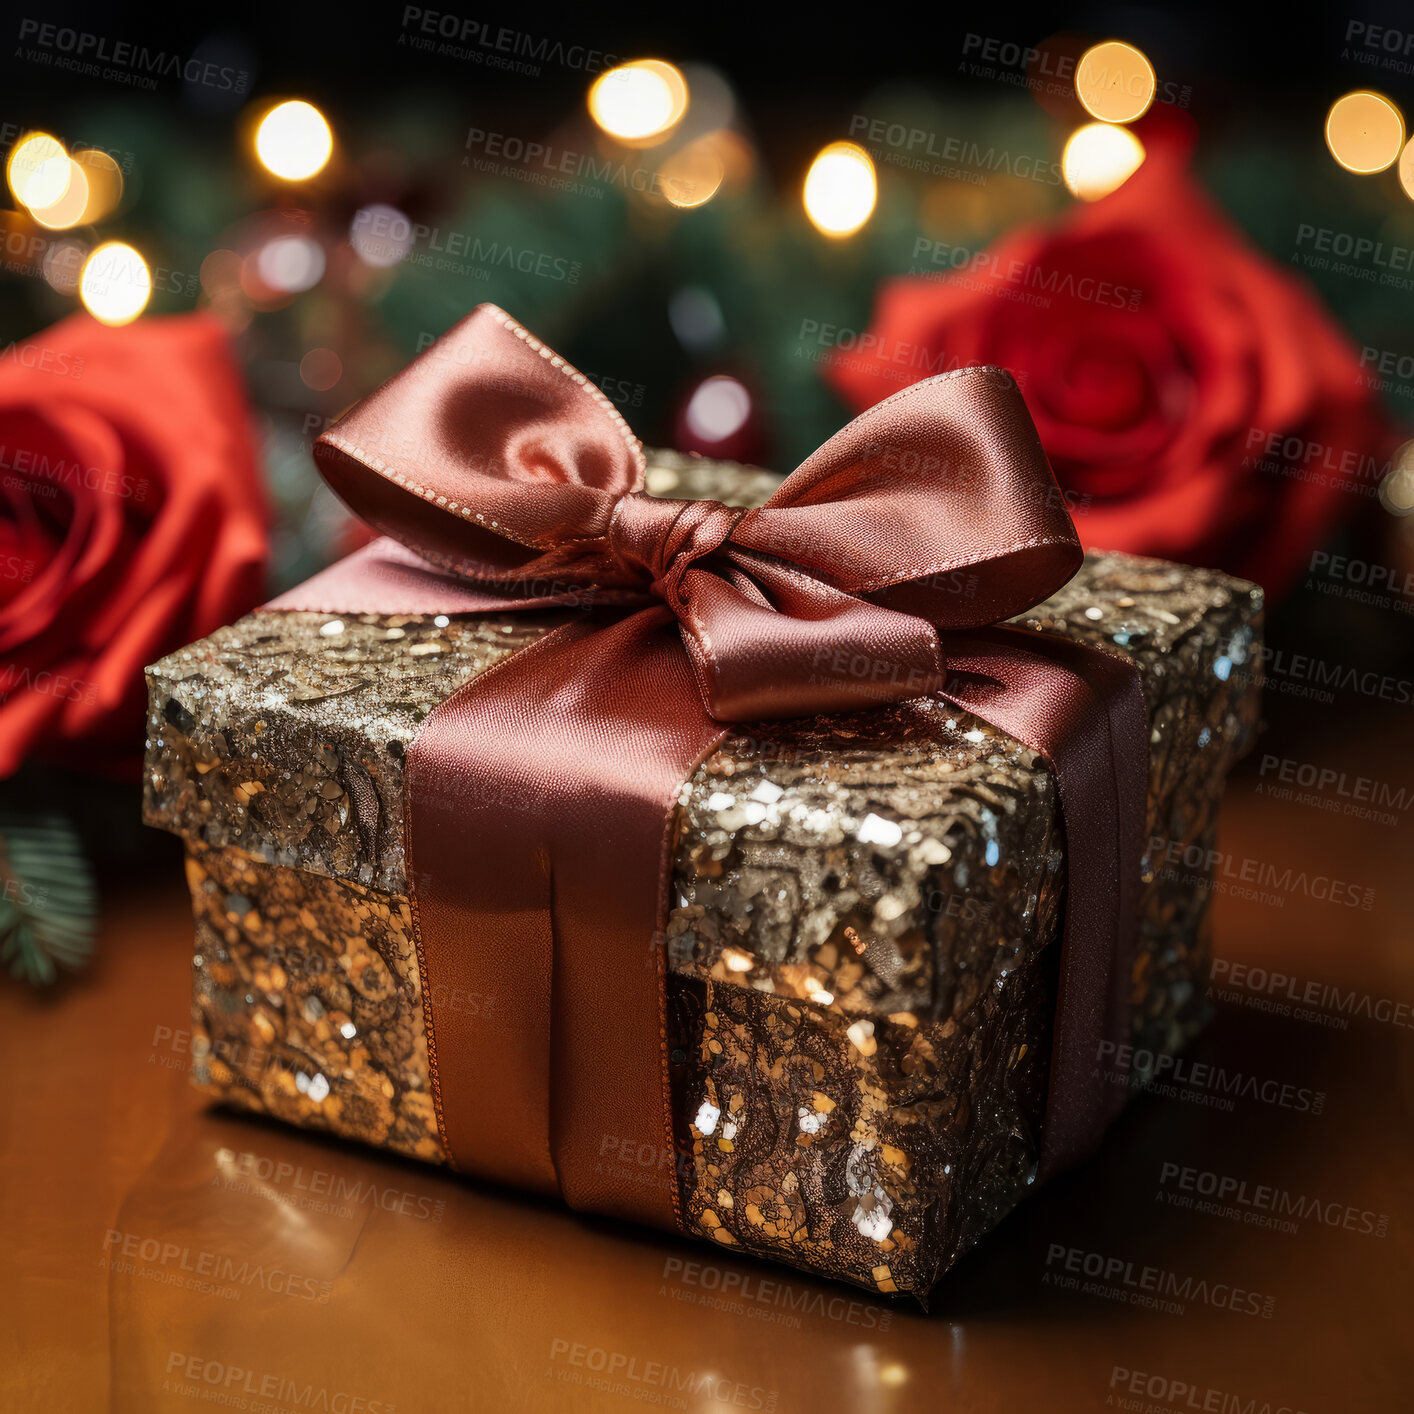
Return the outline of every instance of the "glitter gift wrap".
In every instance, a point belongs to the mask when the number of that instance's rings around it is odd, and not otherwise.
[[[738,728],[689,778],[677,807],[667,937],[667,1023],[675,1146],[658,1152],[605,1135],[599,1159],[646,1185],[677,1185],[683,1224],[693,1236],[886,1292],[925,1294],[939,1275],[1020,1200],[1036,1176],[1055,1008],[1067,857],[1052,774],[1033,750],[935,698],[871,711]],[[196,924],[193,1014],[195,1082],[229,1104],[436,1163],[446,1161],[429,1088],[428,1047],[403,848],[403,766],[422,721],[461,685],[573,614],[560,611],[447,617],[257,612],[152,667],[145,819],[184,838]],[[1151,726],[1148,837],[1130,1007],[1134,1046],[1156,1054],[1178,1051],[1206,1021],[1211,851],[1225,774],[1255,732],[1261,591],[1217,572],[1098,552],[1065,588],[1018,621],[1036,630],[1119,647],[1138,663]],[[661,496],[759,505],[779,481],[764,471],[650,452],[647,490]],[[488,1029],[517,1026],[497,997],[470,993],[433,999]]]

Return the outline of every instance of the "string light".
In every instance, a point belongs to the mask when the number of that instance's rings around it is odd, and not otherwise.
[[[1085,51],[1076,67],[1075,90],[1081,104],[1092,117],[1110,123],[1128,123],[1141,117],[1151,106],[1156,92],[1156,74],[1148,58],[1137,48],[1121,41],[1112,40],[1097,44]]]
[[[749,391],[737,379],[724,375],[715,375],[704,380],[695,390],[686,409],[685,418],[689,431],[702,442],[711,443],[722,441],[738,432],[746,423],[751,414],[752,402]]]
[[[255,259],[258,278],[270,289],[288,294],[302,293],[317,284],[324,274],[326,261],[322,246],[309,236],[287,235],[269,241],[261,247]]]
[[[640,145],[650,145],[664,139],[682,119],[688,109],[689,95],[686,80],[676,67],[666,61],[646,59],[631,62],[607,71],[596,79],[589,91],[588,106],[592,118],[603,131],[622,141]]]
[[[398,209],[386,204],[376,203],[359,209],[352,219],[349,232],[349,243],[364,263],[375,268],[390,268],[405,259],[412,249],[414,242],[412,221]]]
[[[667,201],[677,207],[687,209],[705,205],[719,190],[726,176],[726,163],[720,150],[717,134],[707,134],[684,147],[665,161],[659,172],[661,188]]]
[[[83,168],[71,158],[65,157],[69,170],[67,183],[63,192],[56,201],[49,205],[31,208],[31,213],[38,224],[50,229],[66,229],[82,222],[91,199],[89,185]]]
[[[1404,143],[1404,122],[1399,109],[1382,95],[1366,89],[1345,94],[1330,107],[1325,124],[1325,137],[1328,148],[1338,164],[1353,173],[1370,174],[1384,171],[1399,159]]]
[[[1068,139],[1062,155],[1062,172],[1067,186],[1071,192],[1085,200],[1096,200],[1116,189],[1138,169],[1145,157],[1144,145],[1127,128],[1104,122],[1093,122],[1080,127]]]
[[[6,175],[9,187],[16,201],[30,210],[51,207],[63,198],[71,181],[72,169],[70,160],[62,143],[47,133],[32,133],[16,143],[7,162]]]
[[[819,231],[831,237],[845,237],[859,230],[871,217],[877,201],[877,179],[873,161],[865,150],[852,142],[840,141],[826,146],[815,158],[806,177],[803,192],[804,207],[809,218]]]
[[[293,100],[277,104],[262,119],[256,133],[255,147],[257,156],[264,167],[274,175],[286,181],[306,180],[318,174],[329,161],[333,147],[332,132],[322,113],[312,105],[302,100]]]
[[[121,200],[124,187],[121,169],[113,156],[101,150],[89,148],[76,151],[72,159],[82,172],[89,197],[82,216],[83,223],[90,224],[99,221],[115,210]]]
[[[152,282],[150,270],[140,253],[125,243],[114,241],[98,246],[88,257],[83,266],[79,281],[80,299],[87,310],[103,323],[111,325],[126,324],[141,314],[150,299]]]

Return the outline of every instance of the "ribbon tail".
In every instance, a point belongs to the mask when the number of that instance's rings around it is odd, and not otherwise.
[[[945,638],[949,677],[944,696],[1043,754],[1056,775],[1067,848],[1067,890],[1056,1017],[1039,1175],[1043,1179],[1088,1157],[1125,1101],[1125,1088],[1107,1082],[1109,1049],[1129,1042],[1129,1000],[1137,937],[1139,896],[1148,794],[1148,724],[1137,668],[1118,654],[1023,629],[1001,628]]]
[[[672,873],[671,826],[681,784],[722,739],[723,729],[706,714],[675,620],[660,606],[607,623],[587,619],[556,630],[471,682],[435,711],[410,750],[406,793],[410,866],[416,883],[416,925],[429,1013],[430,1051],[447,1086],[436,1085],[443,1140],[458,1168],[503,1182],[561,1194],[571,1206],[677,1230],[678,1198],[666,1049],[664,921]],[[477,1016],[453,1003],[458,992],[484,999]],[[656,1162],[644,1170],[644,1145]]]

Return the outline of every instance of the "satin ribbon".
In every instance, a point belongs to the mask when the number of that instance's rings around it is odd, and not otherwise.
[[[587,379],[498,308],[484,304],[318,440],[315,457],[329,486],[384,536],[270,606],[341,613],[474,613],[578,604],[590,609],[472,680],[432,713],[407,754],[406,841],[434,1094],[443,1143],[458,1169],[561,1196],[573,1206],[675,1228],[678,1224],[665,1035],[664,933],[675,805],[684,782],[737,722],[858,710],[938,692],[1044,755],[1057,777],[1069,862],[1059,993],[1042,1150],[1043,1175],[1090,1152],[1123,1097],[1097,1077],[1100,1042],[1125,1041],[1147,789],[1147,721],[1136,668],[1120,655],[1000,623],[1045,600],[1079,568],[1083,553],[1018,388],[1002,370],[977,367],[919,382],[859,416],[803,463],[759,509],[646,496],[643,449],[610,401]],[[490,1028],[434,997],[489,996],[512,1025]]]

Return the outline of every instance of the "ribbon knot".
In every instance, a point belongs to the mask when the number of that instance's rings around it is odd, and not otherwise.
[[[608,526],[608,549],[615,561],[629,573],[648,577],[652,591],[675,609],[681,604],[682,580],[693,564],[715,553],[726,542],[745,510],[729,508],[714,500],[672,501],[635,491],[617,500]]]
[[[1005,624],[1061,587],[1083,555],[1019,390],[1001,369],[964,369],[916,383],[855,419],[788,476],[764,505],[743,513],[711,501],[667,501],[643,494],[644,451],[615,408],[592,383],[500,310],[483,305],[318,440],[315,457],[329,485],[384,536],[271,606],[336,612],[475,613],[589,603],[592,607],[462,687],[427,718],[405,758],[405,841],[438,1129],[456,1166],[523,1186],[561,1193],[573,1206],[675,1226],[677,1165],[659,1166],[652,1185],[605,1153],[672,1152],[671,1099],[664,1046],[664,927],[675,809],[684,782],[725,737],[724,723],[855,710],[939,693],[1044,755],[1056,774],[1068,849],[1069,886],[1041,1166],[1049,1173],[1093,1149],[1122,1092],[1097,1077],[1101,1042],[1128,1042],[1128,994],[1147,791],[1147,722],[1135,665],[1116,654]],[[489,1028],[436,997],[491,997],[502,1025]]]

